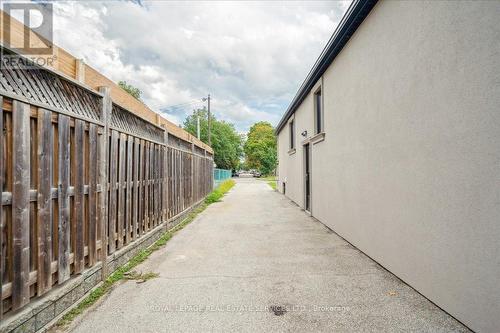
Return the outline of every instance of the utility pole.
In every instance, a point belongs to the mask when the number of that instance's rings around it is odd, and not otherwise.
[[[200,139],[200,118],[198,114],[197,116],[197,137],[199,141]]]
[[[208,145],[211,146],[211,121],[210,104],[210,94],[208,94]]]

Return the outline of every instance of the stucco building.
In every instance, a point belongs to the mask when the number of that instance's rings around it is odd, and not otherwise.
[[[354,1],[297,93],[277,127],[279,156],[278,189],[309,213],[470,328],[480,332],[500,332],[500,1]]]

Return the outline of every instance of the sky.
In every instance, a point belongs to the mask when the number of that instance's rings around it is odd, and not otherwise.
[[[244,133],[256,121],[268,121],[276,125],[327,42],[350,2],[334,1],[273,1],[223,2],[127,1],[71,1],[54,2],[54,42],[116,82],[124,80],[142,90],[142,99],[150,108],[179,125],[193,109],[207,105],[200,99],[211,93],[211,110],[217,118],[233,123],[239,132]]]

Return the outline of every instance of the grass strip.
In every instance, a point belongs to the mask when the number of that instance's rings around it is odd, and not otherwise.
[[[278,189],[277,188],[276,176],[268,176],[266,177],[260,178],[261,180],[266,181],[269,186],[274,190]]]
[[[56,323],[56,327],[61,328],[70,324],[76,317],[82,313],[109,291],[115,283],[123,279],[126,279],[129,272],[138,265],[143,262],[154,252],[165,246],[168,241],[172,238],[174,234],[181,230],[187,225],[194,220],[196,216],[208,207],[212,203],[220,201],[224,194],[228,192],[235,184],[234,180],[229,179],[220,184],[216,189],[207,196],[203,203],[194,209],[178,224],[173,228],[166,232],[154,243],[149,247],[142,250],[127,263],[116,270],[104,281],[102,285],[91,291],[89,295],[82,300],[78,305],[67,313]]]
[[[230,179],[229,179],[220,184],[215,190],[208,195],[205,201],[206,204],[209,204],[220,201],[220,200],[224,195],[227,191],[228,191],[234,186],[235,182],[234,180]]]

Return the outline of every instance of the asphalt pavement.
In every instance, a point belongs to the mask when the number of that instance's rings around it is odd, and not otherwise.
[[[75,332],[207,332],[211,331],[268,332],[468,332],[465,327],[323,225],[307,215],[291,201],[271,189],[267,183],[257,179],[238,179],[236,185],[221,202],[211,205],[190,224],[171,239],[165,247],[155,253],[136,270],[143,273],[154,272],[160,275],[146,282],[126,281],[114,288],[104,300],[77,320],[71,329]]]

